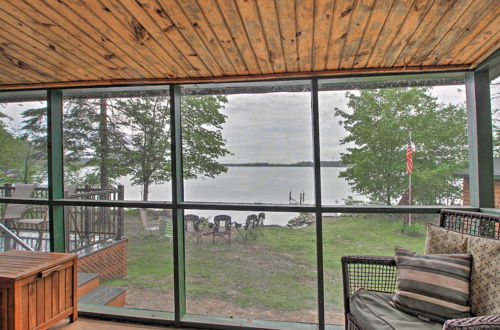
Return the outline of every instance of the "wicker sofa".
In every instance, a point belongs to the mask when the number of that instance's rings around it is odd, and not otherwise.
[[[346,329],[352,330],[357,329],[364,330],[368,327],[358,320],[357,320],[351,309],[351,299],[358,289],[362,289],[379,292],[394,293],[396,288],[396,262],[394,257],[384,256],[343,256],[341,260],[342,266],[345,315]],[[486,237],[500,240],[500,216],[483,213],[448,210],[441,210],[439,226],[457,232],[482,237]],[[443,328],[449,330],[496,329],[500,329],[500,313],[495,315],[449,320],[444,323]],[[434,324],[432,328],[441,328],[441,324]],[[422,325],[414,327],[421,329]],[[397,329],[389,325],[388,328]],[[373,328],[371,323],[369,327]],[[376,313],[370,310],[375,315]]]

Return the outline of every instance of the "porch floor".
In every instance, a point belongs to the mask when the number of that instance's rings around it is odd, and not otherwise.
[[[153,326],[143,325],[132,323],[127,323],[108,321],[99,320],[80,317],[77,321],[73,323],[69,323],[69,319],[65,319],[63,320],[53,327],[50,328],[50,330],[94,330],[98,329],[115,330],[124,330],[131,329],[129,330],[169,329],[176,329],[172,327],[160,326]],[[190,329],[195,330],[192,328],[182,328],[185,329]]]

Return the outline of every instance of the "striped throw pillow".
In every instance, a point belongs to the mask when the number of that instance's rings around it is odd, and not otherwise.
[[[470,288],[471,254],[441,254],[427,255],[419,254],[397,247],[395,252],[397,269],[397,288],[391,302],[397,309],[415,315],[421,319],[442,322],[451,319],[471,317],[470,310]]]

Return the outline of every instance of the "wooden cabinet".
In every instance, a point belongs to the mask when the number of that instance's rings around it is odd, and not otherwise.
[[[0,254],[0,329],[45,329],[55,324],[69,315],[73,322],[77,317],[77,256],[72,254],[19,251],[11,251]]]

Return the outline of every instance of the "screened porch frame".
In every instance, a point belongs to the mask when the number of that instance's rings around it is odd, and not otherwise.
[[[318,80],[327,78],[292,78],[284,80],[306,80],[311,82],[311,107],[313,150],[315,205],[286,205],[231,203],[193,202],[184,201],[182,151],[181,111],[180,106],[181,84],[168,84],[170,93],[171,141],[172,200],[169,202],[143,201],[92,201],[64,199],[63,164],[63,88],[47,89],[48,125],[47,129],[48,149],[48,180],[49,196],[47,200],[31,199],[0,198],[0,203],[12,203],[42,205],[49,205],[51,251],[63,252],[65,247],[64,206],[114,206],[118,207],[168,209],[172,210],[173,220],[174,299],[175,305],[174,313],[146,311],[110,307],[97,309],[90,306],[80,305],[80,314],[122,320],[132,320],[167,325],[231,329],[240,328],[249,329],[269,326],[270,322],[256,320],[250,324],[243,324],[223,318],[208,316],[193,316],[186,313],[185,253],[183,216],[185,209],[247,211],[292,212],[305,212],[314,213],[316,217],[317,306],[318,324],[311,324],[312,328],[324,329],[329,327],[325,322],[324,302],[323,253],[322,213],[376,213],[385,214],[392,213],[438,214],[443,208],[473,211],[491,211],[494,206],[494,191],[492,129],[490,81],[497,76],[500,69],[498,52],[473,71],[460,71],[465,77],[467,101],[471,202],[470,206],[347,206],[323,205],[322,198],[318,91]],[[385,75],[375,75],[328,78],[361,81],[370,81],[392,77],[405,80],[406,75]],[[289,323],[289,328],[304,328],[303,324]],[[34,92],[32,91],[9,91],[10,95]],[[422,79],[434,73],[419,73]],[[283,322],[276,322],[277,327]]]

